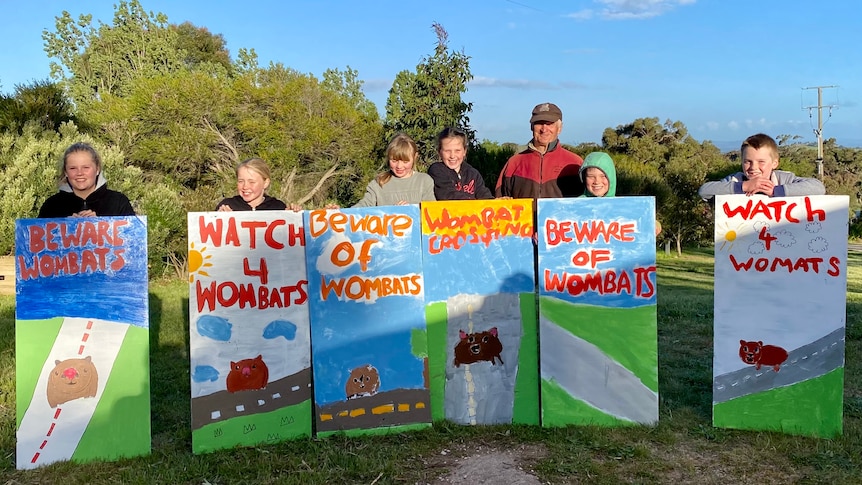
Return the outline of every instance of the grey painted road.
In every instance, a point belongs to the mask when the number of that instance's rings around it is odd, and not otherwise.
[[[572,334],[545,318],[540,316],[541,362],[541,378],[549,380],[554,380],[572,396],[616,417],[644,424],[652,424],[658,422],[658,394],[644,385],[638,377],[609,357],[592,344]]]
[[[789,352],[787,360],[780,366],[779,372],[775,372],[771,366],[764,366],[758,370],[751,364],[739,370],[724,374],[715,377],[713,387],[713,404],[720,403],[735,398],[771,389],[791,385],[809,379],[818,377],[844,365],[844,351],[845,335],[842,327],[819,339]]]

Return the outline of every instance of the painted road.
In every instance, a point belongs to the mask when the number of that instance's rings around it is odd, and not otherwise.
[[[752,365],[747,365],[741,369],[714,377],[713,387],[713,404],[720,403],[739,397],[793,384],[821,376],[844,365],[844,352],[845,334],[843,326],[816,341],[789,352],[787,360],[781,365],[779,371],[775,372],[771,366],[764,366],[758,370]],[[741,360],[739,365],[744,365]]]
[[[192,398],[192,430],[198,429],[206,425],[239,416],[245,416],[265,412],[270,412],[284,407],[297,404],[311,399],[311,369],[307,368],[295,374],[268,383],[264,389],[256,390],[248,390],[230,393],[226,390],[199,397]]]
[[[44,364],[29,406],[23,417],[17,433],[17,469],[28,469],[71,458],[92,417],[103,391],[128,328],[128,324],[82,318],[65,318],[47,360]],[[98,375],[98,386],[95,398],[80,398],[60,404],[55,408],[50,407],[47,400],[47,390],[48,376],[55,366],[55,361],[73,358],[84,358],[90,355]]]
[[[602,352],[599,348],[565,330],[544,317],[540,317],[541,359],[541,375],[543,379],[555,381],[573,397],[588,403],[592,406],[606,413],[622,419],[644,424],[652,424],[658,421],[658,394],[644,385],[638,377]]]

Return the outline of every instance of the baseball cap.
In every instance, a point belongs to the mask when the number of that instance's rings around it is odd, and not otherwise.
[[[552,103],[543,103],[538,105],[533,109],[530,124],[541,121],[555,122],[562,119],[562,113],[559,107]]]

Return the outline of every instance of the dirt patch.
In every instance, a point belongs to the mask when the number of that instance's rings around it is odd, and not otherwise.
[[[444,474],[427,482],[433,485],[456,483],[522,485],[539,485],[543,483],[532,473],[533,465],[547,455],[547,450],[542,445],[519,445],[509,449],[502,449],[479,445],[462,445],[453,449],[444,449],[438,455],[425,459],[426,470],[435,475],[433,469],[445,469]]]

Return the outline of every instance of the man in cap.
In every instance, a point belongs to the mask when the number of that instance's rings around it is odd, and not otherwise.
[[[551,103],[541,103],[533,109],[530,123],[533,136],[526,149],[512,156],[505,165],[498,179],[495,189],[495,197],[528,198],[555,198],[580,196],[583,192],[583,185],[579,176],[579,170],[583,162],[579,156],[563,148],[558,138],[562,128],[562,113],[559,107]]]

